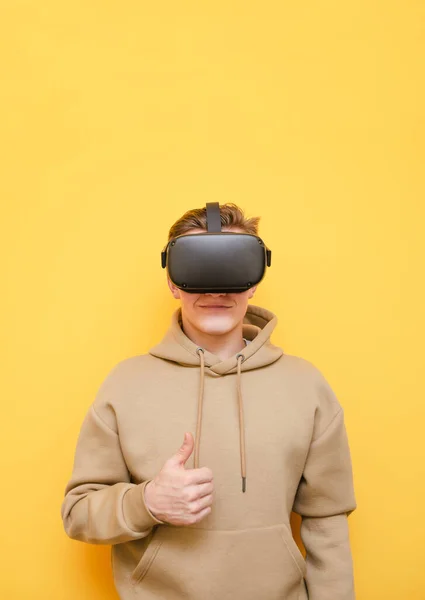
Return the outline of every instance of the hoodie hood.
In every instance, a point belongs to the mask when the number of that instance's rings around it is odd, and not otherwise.
[[[277,324],[277,316],[267,309],[249,304],[243,320],[243,337],[251,342],[243,350],[225,360],[197,345],[184,334],[182,327],[182,313],[180,307],[173,313],[170,326],[161,342],[149,350],[149,354],[155,357],[175,362],[183,367],[200,367],[200,373],[197,421],[194,454],[194,467],[198,469],[205,379],[205,373],[217,377],[236,373],[236,391],[239,413],[240,451],[242,491],[246,492],[246,463],[245,434],[241,377],[242,372],[270,365],[282,356],[283,350],[271,343],[270,337]]]
[[[239,353],[243,358],[242,372],[271,364],[280,358],[283,353],[281,348],[271,343],[270,337],[278,322],[276,315],[267,309],[249,304],[243,320],[243,337],[251,342]],[[198,346],[183,333],[182,325],[181,308],[178,308],[172,315],[170,327],[161,341],[149,350],[149,354],[159,358],[170,360],[183,366],[191,367],[199,367],[200,363]],[[237,372],[237,354],[225,360],[203,348],[205,368],[211,376],[228,374]]]

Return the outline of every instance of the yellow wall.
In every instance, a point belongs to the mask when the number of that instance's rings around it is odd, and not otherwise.
[[[170,224],[188,209],[213,201],[235,201],[251,216],[262,215],[260,233],[273,252],[273,265],[254,300],[280,315],[274,340],[290,353],[304,356],[321,368],[343,403],[352,452],[358,507],[350,520],[358,600],[418,600],[425,597],[423,500],[424,488],[424,206],[424,3],[420,0],[289,2],[189,2],[6,0],[0,6],[1,106],[2,294],[1,325],[2,401],[1,464],[1,598],[16,599],[102,600],[116,598],[110,569],[109,548],[71,541],[62,530],[60,507],[82,418],[107,372],[122,358],[147,351],[163,334],[176,305],[167,288],[159,257]]]

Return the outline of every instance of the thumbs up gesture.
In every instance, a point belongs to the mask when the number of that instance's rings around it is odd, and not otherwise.
[[[192,433],[186,432],[184,436],[184,441],[176,453],[167,460],[158,474],[145,486],[145,501],[148,508],[158,519],[176,525],[187,525],[197,523],[210,513],[213,499],[213,475],[211,470],[207,467],[192,469],[185,468],[185,464],[195,448]]]

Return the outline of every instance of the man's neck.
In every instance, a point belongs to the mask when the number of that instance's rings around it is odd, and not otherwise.
[[[243,325],[242,321],[236,328],[225,334],[211,334],[205,333],[192,326],[182,314],[182,328],[186,336],[195,344],[216,355],[223,361],[240,352],[246,345],[243,336]]]

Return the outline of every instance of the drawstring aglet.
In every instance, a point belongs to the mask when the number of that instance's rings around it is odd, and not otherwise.
[[[245,492],[246,490],[246,477],[242,477],[242,492]]]

